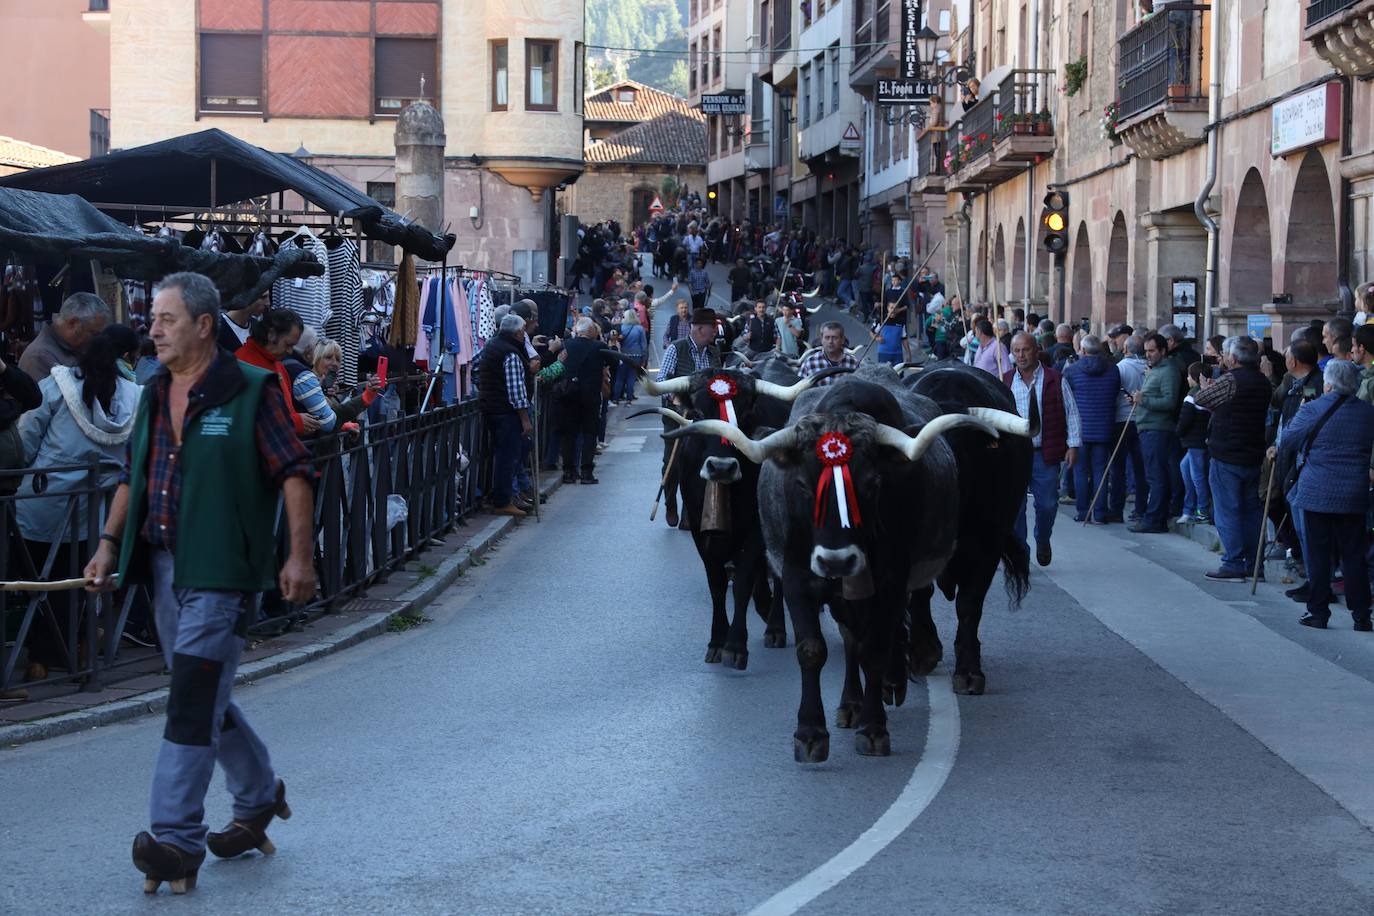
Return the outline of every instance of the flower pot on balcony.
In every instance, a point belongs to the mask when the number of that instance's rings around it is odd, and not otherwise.
[[[1168,87],[1168,100],[1180,100],[1187,99],[1190,95],[1189,87],[1185,84],[1170,84]]]
[[[1018,121],[1013,123],[1013,134],[1020,135],[1031,135],[1034,131],[1034,125],[1030,122]]]
[[[1034,134],[1038,136],[1051,136],[1051,123],[1047,120],[1043,121],[1037,121],[1034,126]]]

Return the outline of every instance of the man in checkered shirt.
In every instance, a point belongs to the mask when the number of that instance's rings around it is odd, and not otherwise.
[[[718,367],[720,363],[719,352],[714,344],[717,327],[717,318],[713,309],[699,308],[691,313],[689,335],[672,343],[665,349],[657,381],[664,382],[677,377],[691,375],[694,371]],[[675,472],[667,476],[664,489],[666,507],[665,520],[670,527],[678,527],[680,520],[677,507],[677,478]],[[665,438],[664,453],[664,473],[668,471],[668,461],[672,454],[672,444]],[[664,432],[677,428],[677,424],[664,418]],[[664,406],[681,411],[681,407],[664,398]]]
[[[838,367],[856,369],[860,366],[858,359],[845,351],[845,332],[838,322],[831,321],[824,324],[821,329],[821,349],[813,352],[804,359],[799,368],[800,375],[805,378],[815,375],[824,370]],[[815,382],[815,387],[823,387],[835,383],[842,376],[834,375]]]

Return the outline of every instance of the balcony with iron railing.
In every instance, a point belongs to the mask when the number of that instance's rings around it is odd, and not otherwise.
[[[923,130],[917,138],[916,144],[918,176],[912,181],[912,190],[916,193],[940,193],[945,191],[945,181],[946,173],[944,161],[945,157],[947,128],[943,126],[932,126]]]
[[[1341,74],[1351,77],[1368,79],[1374,76],[1374,0],[1307,0],[1304,37],[1311,43],[1315,52]]]
[[[1205,52],[1207,31],[1210,27],[1210,7],[1184,2],[1165,4],[1156,13],[1123,35],[1118,42],[1118,86],[1117,135],[1139,155],[1160,160],[1202,142],[1207,121],[1207,108]]]
[[[1055,72],[1048,70],[1017,69],[1008,72],[1001,83],[977,102],[949,132],[950,165],[947,170],[951,176],[947,186],[957,183],[960,188],[995,185],[1025,170],[1025,164],[1054,153],[1055,139],[1049,103],[1053,95]]]
[[[854,17],[854,41],[853,56],[850,68],[850,83],[854,86],[871,86],[881,76],[890,76],[898,64],[898,43],[896,39],[899,27],[894,21],[900,13],[900,3],[884,0],[865,0],[856,3]]]

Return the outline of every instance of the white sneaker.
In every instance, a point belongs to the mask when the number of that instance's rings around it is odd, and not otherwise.
[[[1179,525],[1194,523],[1196,521],[1194,517],[1185,513],[1179,516],[1174,522]]]

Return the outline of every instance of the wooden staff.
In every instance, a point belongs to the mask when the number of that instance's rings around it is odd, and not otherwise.
[[[536,373],[533,386],[532,437],[531,462],[532,496],[534,512],[537,523],[542,523],[540,510],[541,494],[539,479],[539,468],[541,459],[539,441],[540,412],[539,407],[539,379]]]
[[[1261,527],[1258,540],[1258,547],[1254,567],[1252,571],[1251,595],[1256,594],[1259,575],[1261,571],[1262,558],[1265,547],[1267,522],[1273,493],[1274,474],[1277,468],[1277,455],[1271,464],[1264,509],[1261,521]]]
[[[34,592],[61,591],[81,589],[94,582],[94,579],[82,577],[51,581],[0,581],[0,592]]]
[[[1110,475],[1111,469],[1134,415],[1137,405],[1133,402],[1126,421],[1109,458],[1102,480],[1099,484],[1087,510],[1082,524],[1086,526],[1091,518],[1097,500]]]
[[[670,454],[649,518],[651,522],[655,520],[658,507],[666,489],[666,482],[671,472],[681,440],[679,439],[674,441],[673,447]]]

